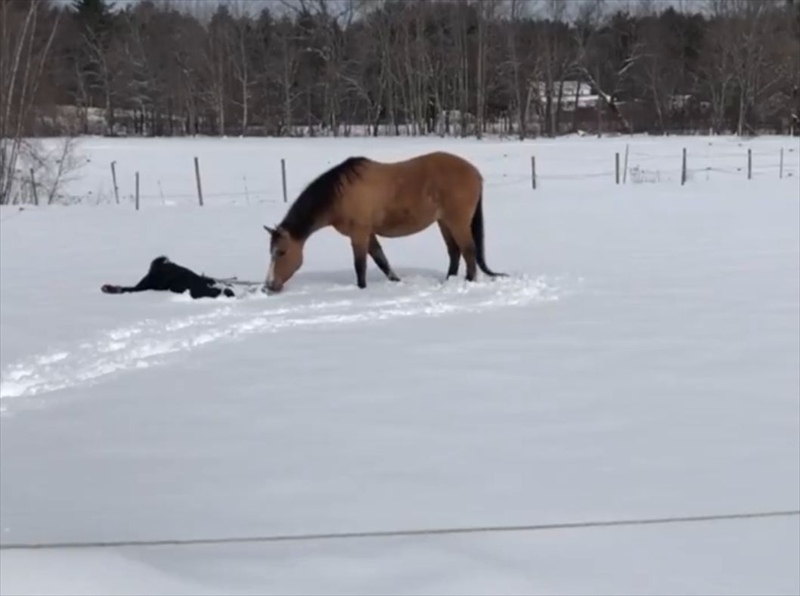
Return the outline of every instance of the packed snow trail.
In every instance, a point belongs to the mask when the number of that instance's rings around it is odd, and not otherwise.
[[[471,283],[453,278],[445,283],[418,276],[396,283],[373,283],[365,291],[349,286],[326,287],[321,285],[301,286],[295,294],[289,289],[281,296],[246,293],[237,298],[215,300],[207,312],[162,320],[150,319],[98,333],[99,337],[11,364],[0,375],[0,399],[38,395],[100,381],[106,376],[162,364],[170,357],[183,356],[196,349],[220,342],[235,341],[246,336],[278,332],[298,328],[360,324],[414,317],[476,314],[494,309],[525,306],[559,299],[559,288],[542,277],[533,279],[524,276],[501,278]],[[190,302],[188,297],[163,293],[164,299]],[[125,296],[120,299],[137,300],[137,295]]]

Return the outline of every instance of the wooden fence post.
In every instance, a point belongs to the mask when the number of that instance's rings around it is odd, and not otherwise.
[[[196,177],[197,190],[198,194],[199,205],[202,207],[204,204],[202,190],[199,163],[198,157],[194,156],[194,161]]]
[[[116,174],[115,165],[116,161],[112,161],[111,164],[112,177],[116,202],[118,206],[120,202],[119,199],[119,193]]]
[[[615,181],[618,186],[620,183],[620,156],[619,152],[615,152]]]
[[[687,151],[685,146],[682,151],[682,162],[681,181],[681,185],[685,185],[687,174]]]
[[[780,150],[779,171],[779,177],[781,180],[783,176],[784,154],[784,149],[782,146]]]
[[[281,165],[282,185],[283,197],[284,203],[288,202],[287,191],[286,171],[285,164],[285,159],[281,157]]]
[[[531,156],[531,168],[532,184],[532,188],[534,191],[537,187],[537,183],[536,166],[535,156]]]
[[[139,173],[137,170],[135,173],[135,210],[138,211],[140,206],[139,183]]]
[[[629,148],[629,144],[626,144],[624,159],[623,171],[623,175],[622,180],[623,184],[626,184],[627,176],[628,162]]]
[[[752,149],[748,147],[747,156],[747,176],[748,180],[752,179]]]
[[[38,193],[35,180],[34,169],[30,167],[30,177],[31,181],[34,203],[37,207],[39,204]]]

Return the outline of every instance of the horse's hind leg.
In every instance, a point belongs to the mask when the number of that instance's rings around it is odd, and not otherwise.
[[[391,281],[400,281],[399,277],[396,275],[388,261],[378,240],[376,235],[372,234],[370,237],[368,251],[370,256],[378,267],[386,276]]]
[[[447,273],[447,278],[458,274],[458,271],[460,263],[461,251],[449,230],[441,220],[437,222],[446,245],[449,258],[449,265]]]
[[[476,278],[477,268],[476,249],[469,222],[464,226],[447,226],[466,263],[466,275],[465,277],[467,281],[474,281]]]

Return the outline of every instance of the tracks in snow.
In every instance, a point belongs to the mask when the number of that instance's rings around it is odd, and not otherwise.
[[[412,317],[436,317],[445,315],[474,313],[559,299],[559,289],[540,278],[511,277],[470,284],[457,279],[447,283],[421,278],[410,278],[398,284],[371,284],[371,291],[363,292],[351,286],[306,286],[279,296],[256,295],[214,302],[208,311],[206,301],[193,302],[189,308],[204,308],[202,313],[163,320],[148,320],[102,332],[96,338],[79,344],[73,349],[65,349],[32,357],[6,367],[0,376],[0,400],[45,394],[60,390],[99,382],[112,375],[162,364],[170,358],[216,343],[234,341],[253,335],[275,333],[295,328],[324,327],[370,323]],[[187,300],[181,296],[172,299]]]

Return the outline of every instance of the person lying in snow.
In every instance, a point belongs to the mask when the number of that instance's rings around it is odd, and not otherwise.
[[[219,287],[218,284],[228,280],[217,280],[204,275],[200,275],[189,269],[172,262],[165,256],[159,256],[151,262],[148,273],[134,286],[123,286],[106,284],[101,287],[101,292],[109,294],[118,294],[151,290],[158,291],[170,291],[179,294],[189,290],[191,297],[195,299],[205,297],[216,298],[222,295],[229,297],[235,297],[234,293],[230,287]]]

